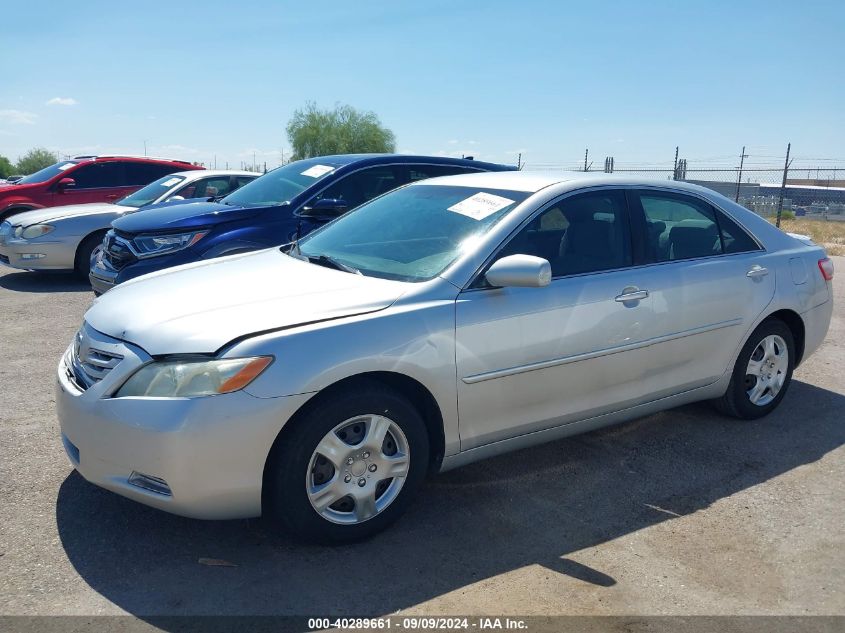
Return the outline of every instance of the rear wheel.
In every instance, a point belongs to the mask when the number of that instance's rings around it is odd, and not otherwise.
[[[292,422],[295,426],[282,436],[270,456],[265,483],[265,501],[272,517],[286,529],[302,539],[326,543],[348,542],[368,537],[384,529],[401,515],[421,485],[427,470],[429,448],[425,423],[415,408],[400,394],[375,383],[367,383],[355,389],[344,390],[325,399]]]
[[[791,382],[795,357],[793,336],[788,326],[780,320],[772,319],[762,323],[751,335],[738,356],[730,383],[726,392],[716,403],[719,410],[728,415],[744,419],[755,419],[768,414],[777,407],[785,395]]]

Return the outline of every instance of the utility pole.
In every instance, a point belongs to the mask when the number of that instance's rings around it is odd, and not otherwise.
[[[776,221],[776,226],[780,228],[783,204],[787,180],[788,171],[790,163],[790,159],[789,159],[791,147],[791,143],[788,143],[783,175],[782,184],[780,192]]]
[[[585,173],[588,169],[588,156],[589,148],[585,149],[584,167],[584,171]]]
[[[517,170],[521,170],[522,168],[521,153],[519,153],[518,156],[517,166]]]
[[[735,197],[735,202],[738,203],[740,188],[741,179],[745,157],[749,157],[745,153],[745,146],[743,146],[740,158],[740,163],[738,175],[737,182]]]
[[[680,146],[676,146],[675,153],[674,161],[673,174],[673,180],[677,180],[678,165],[679,147]]]
[[[147,156],[147,144],[146,140],[143,141],[144,147],[144,156]]]

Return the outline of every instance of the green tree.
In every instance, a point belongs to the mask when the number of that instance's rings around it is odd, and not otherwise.
[[[359,111],[348,105],[336,105],[332,110],[321,110],[312,101],[303,108],[295,111],[286,128],[288,138],[293,150],[293,160],[335,154],[383,152],[395,152],[395,137],[392,131],[383,126],[375,113]]]
[[[21,157],[19,159],[16,166],[16,170],[18,174],[26,175],[34,173],[57,162],[59,158],[55,154],[42,147],[37,147],[29,151]]]
[[[7,157],[0,155],[0,179],[4,179],[13,174],[14,170],[14,167]]]

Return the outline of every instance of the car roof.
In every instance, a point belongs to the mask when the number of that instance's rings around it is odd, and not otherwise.
[[[179,172],[174,172],[168,176],[181,176],[193,178],[205,178],[211,176],[224,176],[228,175],[232,176],[244,176],[259,177],[265,174],[261,173],[253,172],[242,170],[217,170],[208,169],[204,170],[194,170]]]
[[[181,164],[192,167],[194,170],[198,169],[202,169],[202,167],[195,165],[189,161],[171,158],[124,154],[103,154],[101,155],[78,155],[64,161],[58,162],[74,162],[95,161],[124,160],[146,162],[161,162]]]
[[[472,159],[437,156],[414,155],[408,154],[374,153],[366,153],[362,154],[351,154],[331,155],[305,159],[298,162],[321,164],[337,167],[355,164],[359,166],[383,164],[412,164],[416,163],[429,164],[439,164],[472,167],[480,169],[515,170],[515,166],[479,161]]]
[[[416,182],[413,186],[426,185],[459,186],[518,191],[533,193],[554,185],[566,185],[566,189],[575,189],[583,187],[606,185],[629,186],[659,186],[694,192],[705,192],[712,193],[712,191],[698,185],[678,181],[599,172],[560,172],[552,174],[527,171],[504,171],[502,172],[482,172],[438,177]]]

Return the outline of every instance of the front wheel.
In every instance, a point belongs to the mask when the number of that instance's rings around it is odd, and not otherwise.
[[[273,518],[288,530],[303,539],[326,543],[348,542],[368,537],[384,529],[401,515],[418,490],[426,474],[429,454],[428,436],[424,422],[416,408],[400,394],[376,383],[367,383],[323,399],[292,422],[293,427],[281,436],[270,455],[265,483],[265,501]]]
[[[795,353],[794,339],[788,326],[780,320],[772,319],[763,322],[751,335],[738,356],[728,388],[724,396],[716,401],[717,408],[725,414],[742,419],[755,419],[766,415],[777,407],[785,395],[790,384],[794,366]]]

